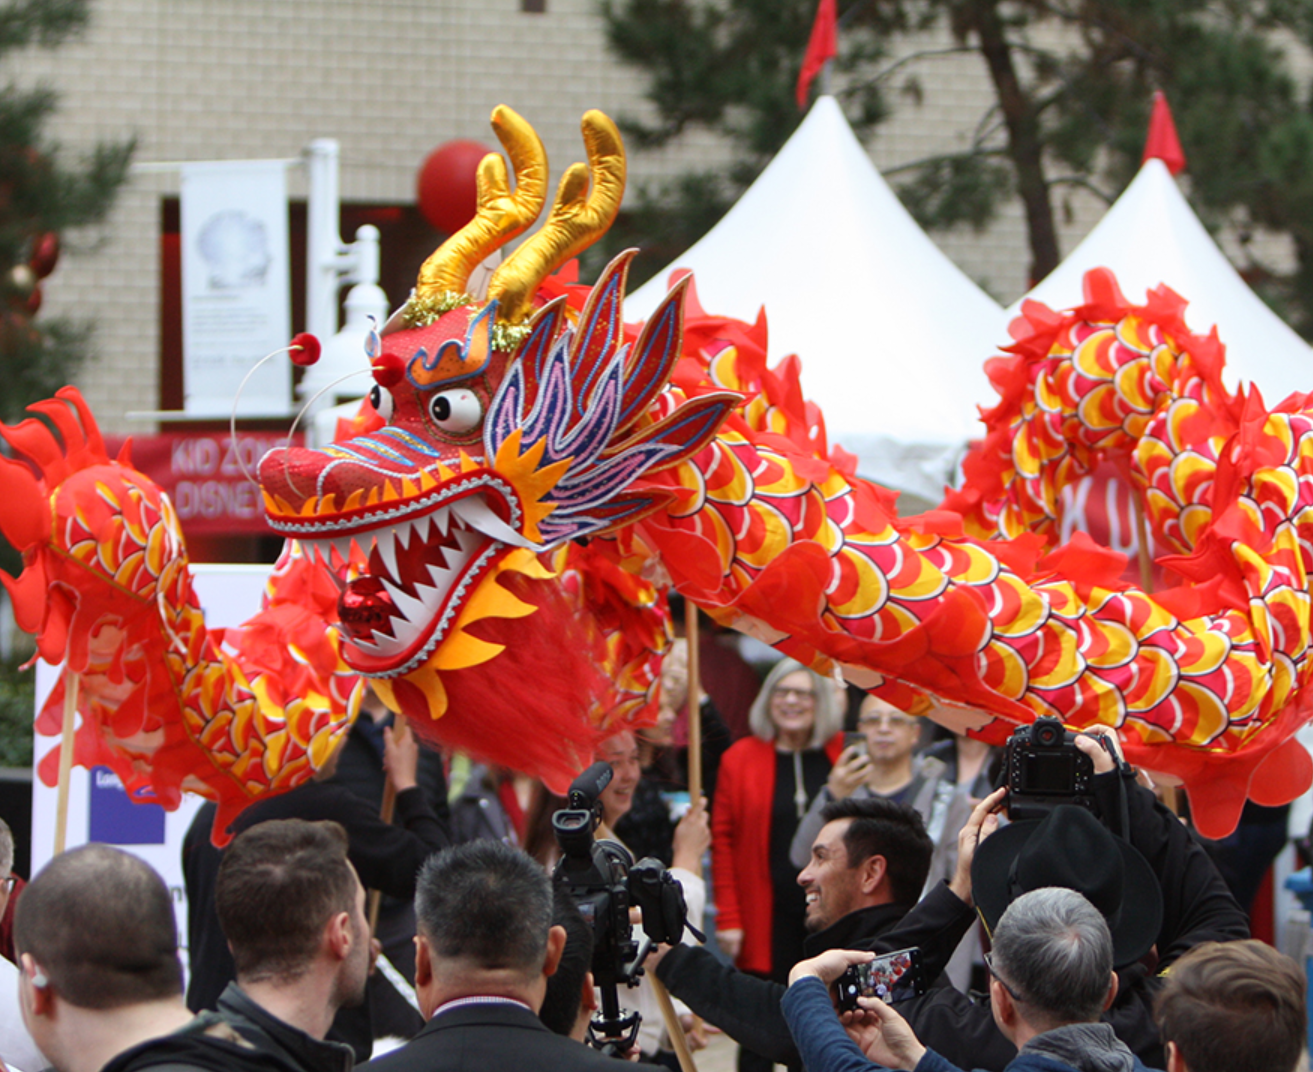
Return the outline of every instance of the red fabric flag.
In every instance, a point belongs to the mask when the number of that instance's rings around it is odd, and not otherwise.
[[[796,93],[799,110],[806,110],[811,83],[827,62],[837,55],[837,13],[835,0],[820,0],[798,80]]]
[[[1172,175],[1180,174],[1186,168],[1186,159],[1178,137],[1173,118],[1164,94],[1159,90],[1154,93],[1151,117],[1142,160],[1142,164],[1153,158],[1162,159]]]

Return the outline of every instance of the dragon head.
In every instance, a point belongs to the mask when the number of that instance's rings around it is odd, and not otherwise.
[[[711,392],[692,398],[665,389],[681,347],[683,287],[676,288],[635,338],[626,336],[620,312],[631,253],[611,263],[583,302],[569,294],[544,302],[538,288],[550,273],[601,235],[615,218],[623,191],[625,164],[619,133],[609,118],[591,110],[581,123],[590,163],[567,169],[546,223],[491,273],[485,298],[469,293],[471,275],[487,257],[535,222],[545,202],[546,160],[541,141],[524,120],[504,106],[493,111],[492,124],[515,169],[513,192],[502,156],[491,153],[479,166],[477,216],[425,262],[410,300],[366,346],[375,382],[369,398],[380,422],[374,430],[324,448],[271,451],[258,467],[269,520],[281,534],[302,541],[339,580],[342,653],[350,668],[372,677],[383,696],[413,715],[415,704],[399,694],[417,689],[427,697],[430,718],[442,715],[446,699],[437,672],[466,668],[497,655],[501,647],[465,630],[476,621],[531,615],[511,574],[542,578],[551,572],[545,550],[634,521],[670,502],[676,491],[645,478],[702,450],[739,398],[729,392]]]

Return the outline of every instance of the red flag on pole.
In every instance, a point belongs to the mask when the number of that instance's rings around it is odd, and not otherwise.
[[[827,62],[837,55],[837,13],[835,0],[820,0],[798,80],[796,93],[799,110],[806,110],[811,83]]]
[[[1186,159],[1179,140],[1172,115],[1164,95],[1160,89],[1154,93],[1151,117],[1142,160],[1142,164],[1153,158],[1161,159],[1174,176],[1186,168]]]

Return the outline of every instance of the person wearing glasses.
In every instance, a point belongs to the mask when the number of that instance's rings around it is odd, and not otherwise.
[[[842,748],[841,719],[833,683],[792,659],[784,659],[771,670],[752,706],[749,720],[752,734],[731,745],[722,758],[712,819],[712,872],[717,911],[717,940],[742,971],[783,982],[790,967],[801,957],[805,934],[805,901],[789,851],[797,826],[826,780]],[[741,1072],[763,1068],[770,1063],[741,1048],[738,1062]]]
[[[1144,1072],[1146,1066],[1100,1017],[1116,998],[1119,980],[1114,970],[1114,942],[1105,918],[1080,892],[1060,887],[1044,887],[1015,898],[999,919],[987,963],[990,969],[989,996],[994,1022],[1019,1051],[1004,1072]],[[848,966],[871,960],[872,953],[834,950],[794,966],[782,1005],[785,1017],[809,1072],[875,1072],[884,1068],[917,1072],[960,1072],[957,1066],[925,1046],[895,1009],[875,998],[859,998],[859,1011],[837,1018],[827,988]]]
[[[827,804],[838,800],[877,797],[909,805],[923,817],[934,841],[945,835],[955,841],[961,822],[952,830],[945,830],[943,821],[936,821],[945,811],[956,787],[946,775],[946,764],[940,758],[915,755],[921,731],[921,720],[870,694],[862,701],[857,724],[865,740],[846,747],[809,805],[808,811],[799,823],[790,848],[791,861],[798,867],[805,866],[823,822],[821,812]],[[929,881],[935,882],[947,875],[947,870],[933,869]]]

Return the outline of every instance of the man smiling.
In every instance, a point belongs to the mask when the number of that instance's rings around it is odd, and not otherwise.
[[[898,948],[884,945],[884,939],[917,900],[926,879],[933,848],[920,815],[910,807],[880,798],[834,800],[823,811],[824,825],[814,841],[811,860],[797,878],[806,895],[806,925],[810,934],[803,947],[808,957],[830,949]],[[769,1059],[798,1068],[799,1060],[779,1007],[785,986],[740,972],[725,964],[703,947],[679,946],[664,954],[655,972],[673,993],[708,1021]]]

